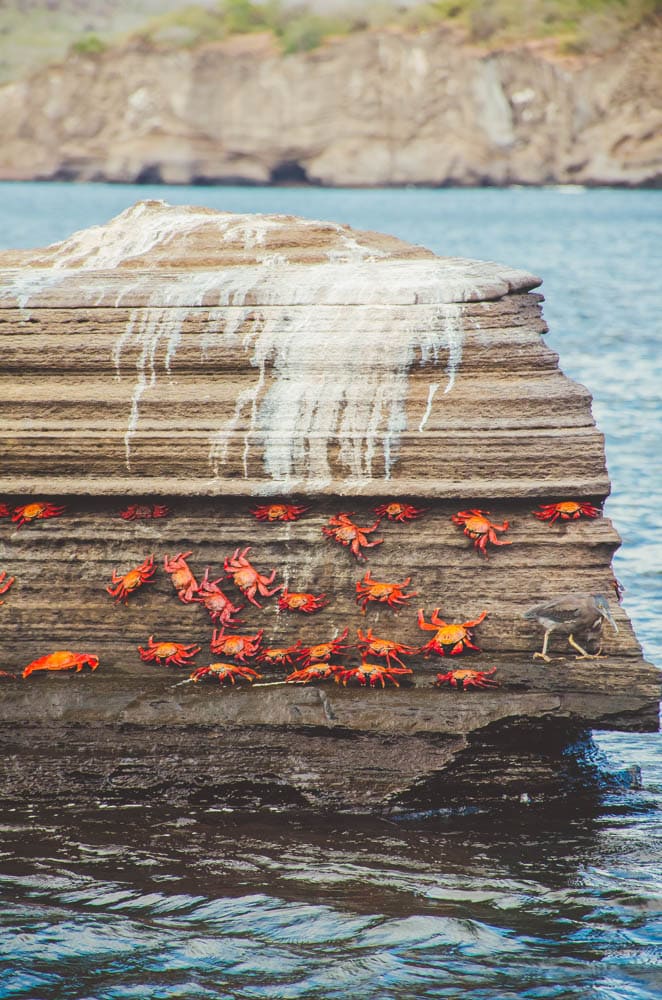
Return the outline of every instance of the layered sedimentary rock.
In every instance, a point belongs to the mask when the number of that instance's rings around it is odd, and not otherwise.
[[[592,420],[588,391],[565,377],[545,344],[537,277],[496,264],[442,258],[389,237],[285,216],[240,216],[146,201],[108,223],[41,250],[0,255],[1,449],[0,570],[17,579],[3,596],[0,668],[18,673],[28,662],[55,649],[89,652],[101,660],[95,673],[39,676],[1,684],[0,711],[4,723],[40,720],[42,725],[137,726],[163,735],[176,726],[180,742],[224,752],[214,764],[216,785],[258,779],[243,749],[251,742],[260,761],[275,746],[272,779],[312,801],[378,803],[441,770],[477,735],[526,721],[570,727],[655,729],[658,684],[617,601],[610,559],[620,539],[607,518],[546,522],[533,516],[540,504],[578,498],[599,506],[609,491],[601,436]],[[209,650],[214,624],[204,605],[179,601],[163,560],[183,552],[198,584],[208,568],[235,605],[245,605],[228,632],[260,638],[264,647],[312,646],[347,634],[334,662],[358,666],[357,629],[420,649],[433,635],[419,627],[417,610],[460,624],[483,618],[470,634],[481,652],[407,657],[414,684],[381,691],[328,682],[312,687],[179,684],[193,667],[228,659]],[[575,661],[564,638],[553,639],[553,663],[531,661],[542,635],[521,613],[534,602],[572,591],[606,592],[619,626],[617,636],[605,630],[605,659]],[[224,560],[249,548],[247,558],[273,585],[326,598],[326,606],[309,613],[279,609],[277,593],[251,603],[224,571]],[[484,557],[451,517],[469,507],[488,511],[502,545],[489,545]],[[180,667],[143,662],[137,652],[150,638],[200,647],[200,652]],[[322,531],[340,511],[369,531],[363,560]],[[464,667],[492,672],[500,687],[471,690],[433,687],[436,673]],[[374,580],[402,585],[403,603],[357,605],[357,587],[368,570]],[[156,572],[121,603],[109,595],[113,571],[121,577],[153,555]],[[279,501],[305,508],[296,521],[259,521],[253,511]],[[378,520],[375,508],[395,499],[420,511],[411,521]],[[21,525],[16,508],[47,501],[64,512]],[[297,664],[298,649],[289,667],[257,663],[264,684],[279,681]],[[126,520],[119,514],[130,505],[168,508],[164,516]],[[325,786],[320,777],[330,762],[345,774],[351,745],[350,777]]]
[[[251,35],[189,49],[165,51],[136,44],[95,56],[70,57],[66,63],[0,88],[0,118],[3,124],[0,179],[64,179],[185,183],[256,183],[308,181],[327,185],[568,184],[659,185],[662,174],[661,62],[662,28],[658,19],[630,36],[625,43],[601,55],[565,58],[541,42],[490,50],[466,44],[460,36],[444,27],[415,34],[396,31],[366,32],[333,41],[312,52],[283,56],[268,35]]]

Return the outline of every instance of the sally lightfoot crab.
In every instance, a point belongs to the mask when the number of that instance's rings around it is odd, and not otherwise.
[[[163,505],[151,504],[132,504],[118,514],[123,520],[157,519],[166,517],[169,511],[168,507]]]
[[[215,580],[209,580],[209,566],[197,589],[193,594],[191,601],[202,604],[210,614],[212,622],[217,621],[223,626],[240,624],[241,620],[233,617],[243,610],[243,605],[235,607],[227,596],[218,585],[222,577]]]
[[[374,663],[369,663],[364,660],[359,667],[342,669],[335,674],[335,681],[344,686],[351,684],[356,684],[362,687],[374,687],[380,686],[384,689],[389,683],[396,687],[400,686],[398,679],[410,678],[413,672],[410,668],[402,667],[389,667]]]
[[[361,606],[364,613],[368,602],[387,603],[392,609],[404,605],[412,596],[417,596],[417,592],[404,593],[404,589],[411,582],[411,577],[407,577],[401,584],[373,580],[369,569],[362,580],[356,583],[357,603]]]
[[[329,641],[303,648],[296,659],[308,667],[314,663],[327,662],[335,655],[341,654],[350,647],[346,646],[344,642],[348,634],[348,628],[345,628],[343,632],[337,637]]]
[[[511,541],[501,540],[497,538],[496,532],[506,532],[510,523],[506,520],[500,525],[489,520],[489,511],[477,509],[471,509],[458,512],[451,517],[452,522],[463,528],[464,534],[473,540],[475,549],[488,559],[487,546],[488,542],[497,546],[511,545]]]
[[[458,655],[469,649],[480,652],[480,648],[473,643],[472,629],[483,621],[488,612],[483,611],[477,619],[461,623],[448,623],[439,617],[439,607],[432,612],[430,623],[425,621],[422,608],[418,613],[418,624],[421,629],[435,632],[433,638],[421,648],[421,652],[425,654],[433,652],[441,656],[450,655]]]
[[[344,669],[341,665],[333,664],[329,662],[312,663],[289,674],[285,679],[285,683],[304,684],[313,683],[331,679]]]
[[[498,682],[491,678],[498,668],[494,667],[488,671],[484,671],[469,669],[458,669],[438,674],[434,683],[434,687],[442,687],[448,685],[459,690],[467,690],[470,688],[491,688],[500,686]]]
[[[365,557],[362,552],[362,548],[374,547],[383,543],[383,539],[368,541],[367,535],[378,529],[381,519],[377,520],[372,526],[361,528],[351,521],[349,513],[340,513],[329,518],[329,526],[322,528],[323,534],[344,546],[348,547],[357,560],[365,562]]]
[[[262,676],[250,667],[219,662],[198,668],[191,673],[189,680],[195,683],[202,681],[212,681],[222,685],[236,685],[237,681],[251,683]]]
[[[258,662],[270,665],[287,666],[294,666],[293,658],[301,649],[301,640],[298,640],[296,644],[288,647],[267,647],[260,649],[256,657]]]
[[[260,629],[254,636],[228,635],[222,630],[214,630],[210,644],[211,652],[232,657],[242,663],[249,659],[256,658],[264,631]]]
[[[309,507],[289,504],[278,503],[276,504],[266,505],[255,508],[250,512],[260,521],[273,522],[277,521],[288,522],[299,520],[302,515],[309,510]]]
[[[114,568],[112,572],[111,581],[112,586],[106,587],[107,592],[116,599],[115,603],[122,601],[127,604],[130,595],[145,583],[150,582],[155,571],[154,556],[150,555],[137,567],[120,576]]]
[[[236,549],[232,557],[224,559],[224,569],[227,576],[232,578],[235,584],[249,601],[258,608],[262,607],[255,598],[257,592],[264,597],[271,597],[282,589],[282,583],[269,590],[269,585],[273,583],[276,573],[274,568],[269,576],[260,574],[249,561],[246,556],[252,547],[248,546],[242,550]]]
[[[12,515],[12,521],[17,523],[17,529],[36,520],[47,519],[59,516],[65,511],[65,507],[55,505],[49,502],[35,502],[16,507]]]
[[[363,655],[372,654],[386,659],[386,663],[389,669],[392,665],[391,660],[395,661],[405,668],[405,665],[397,654],[408,656],[414,655],[420,652],[419,648],[401,644],[391,640],[374,636],[370,627],[365,634],[361,629],[357,630],[359,640],[358,647]]]
[[[195,644],[184,644],[172,641],[154,642],[153,636],[149,636],[147,648],[138,647],[138,651],[144,662],[158,662],[167,665],[183,666],[200,652],[201,647]]]
[[[199,590],[199,586],[186,560],[191,555],[192,551],[178,553],[172,560],[167,554],[164,559],[164,570],[171,578],[179,599],[183,603],[194,603]]]
[[[36,659],[26,666],[22,672],[22,677],[26,678],[35,672],[44,671],[56,671],[75,670],[80,673],[86,665],[93,671],[99,666],[99,659],[97,655],[86,653],[77,653],[70,651],[57,651]]]
[[[571,519],[576,520],[583,516],[590,518],[597,518],[601,513],[600,509],[587,502],[577,501],[562,501],[557,503],[540,505],[540,510],[533,512],[535,517],[541,520],[549,521],[551,526],[558,519],[566,521]]]
[[[299,611],[306,613],[311,613],[323,609],[329,603],[324,593],[316,596],[310,593],[291,592],[284,588],[278,600],[278,606],[280,610]]]
[[[421,508],[417,508],[410,504],[397,501],[393,501],[389,503],[385,503],[374,508],[375,512],[380,519],[384,517],[391,521],[404,522],[418,518],[425,513],[425,509]]]

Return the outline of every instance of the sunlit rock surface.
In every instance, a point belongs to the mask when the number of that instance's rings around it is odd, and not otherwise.
[[[215,784],[256,780],[251,755],[236,748],[277,746],[272,779],[317,804],[380,804],[445,767],[480,734],[520,725],[630,729],[656,729],[659,684],[616,600],[611,558],[620,538],[604,517],[548,524],[532,516],[539,504],[579,498],[599,505],[609,491],[602,437],[592,422],[589,392],[563,375],[545,342],[537,277],[497,264],[442,258],[384,235],[284,216],[241,216],[143,201],[108,223],[44,249],[0,254],[0,433],[2,437],[0,571],[16,578],[1,607],[0,669],[18,673],[29,661],[59,648],[95,653],[102,663],[94,674],[34,676],[0,685],[0,718],[8,726],[37,720],[57,733],[73,725],[89,726],[90,753],[109,727],[136,726],[164,741],[175,726],[181,746],[224,744]],[[419,648],[432,637],[417,626],[417,609],[459,624],[488,614],[473,632],[478,651],[452,657],[412,656],[414,686],[363,691],[335,684],[228,689],[201,683],[175,686],[190,670],[142,662],[136,649],[149,639],[200,645],[193,667],[224,659],[208,649],[213,627],[205,607],[180,602],[163,560],[185,551],[195,577],[223,578],[223,559],[245,547],[258,570],[293,591],[327,595],[328,605],[312,615],[278,610],[277,595],[250,605],[230,579],[220,582],[228,597],[245,606],[232,633],[262,637],[268,647],[326,642],[348,629],[347,644],[357,643],[357,628]],[[572,591],[607,592],[620,632],[604,631],[605,659],[576,661],[563,638],[552,641],[553,663],[531,660],[543,636],[521,613],[533,603]],[[364,563],[322,533],[331,516],[345,510],[360,527],[375,525],[375,507],[395,497],[424,510],[417,519],[400,523],[382,519]],[[483,558],[450,516],[472,506],[488,510],[493,521],[510,525]],[[369,568],[374,580],[403,583],[412,597],[398,610],[371,602],[364,615],[356,602],[356,586]],[[461,667],[496,671],[499,688],[465,691],[432,687],[437,672]],[[125,574],[153,554],[157,571],[151,580],[117,605],[106,591],[113,571]],[[255,507],[284,499],[308,508],[297,522],[258,522]],[[18,526],[10,513],[33,499],[65,506],[63,515]],[[118,515],[131,503],[167,506],[165,518],[125,520]],[[284,679],[285,668],[257,666],[265,683]],[[353,648],[334,658],[351,667],[361,659]],[[324,770],[341,769],[325,797]]]

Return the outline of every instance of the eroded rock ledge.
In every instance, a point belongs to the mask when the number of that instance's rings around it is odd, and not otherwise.
[[[546,344],[536,277],[496,264],[441,258],[386,236],[281,216],[239,216],[149,202],[47,249],[0,254],[0,436],[2,440],[0,570],[17,578],[1,607],[0,668],[12,672],[55,648],[94,652],[102,663],[94,674],[34,676],[0,685],[0,724],[40,723],[68,740],[75,729],[93,759],[125,728],[179,743],[188,755],[199,729],[201,755],[219,740],[228,786],[254,781],[275,746],[270,780],[312,803],[378,806],[448,768],[484,732],[526,724],[524,732],[580,732],[588,727],[655,730],[660,679],[642,653],[615,595],[611,559],[620,539],[607,518],[543,523],[532,515],[540,503],[577,498],[599,505],[609,491],[601,437],[591,416],[589,392],[563,375]],[[195,576],[223,577],[224,558],[249,546],[251,562],[291,590],[327,594],[328,605],[312,615],[280,611],[273,596],[250,606],[229,579],[222,587],[244,610],[234,632],[251,636],[263,629],[265,646],[312,645],[361,628],[418,648],[431,637],[418,627],[416,611],[439,609],[448,622],[466,622],[488,612],[473,636],[482,652],[444,659],[414,655],[412,687],[365,691],[334,685],[227,689],[202,683],[175,686],[189,671],[141,662],[136,649],[150,637],[202,646],[195,667],[220,659],[208,651],[213,626],[204,606],[180,602],[163,567],[164,557],[186,551]],[[605,659],[576,661],[562,638],[555,642],[553,664],[531,661],[542,636],[521,614],[536,601],[573,591],[610,593],[620,633],[605,632]],[[322,533],[331,516],[345,509],[362,527],[375,524],[375,507],[396,497],[425,511],[419,518],[401,523],[382,520],[364,564]],[[489,510],[510,543],[481,556],[450,515],[472,506]],[[375,581],[403,582],[415,593],[398,611],[380,603],[358,608],[355,587],[369,568]],[[500,687],[471,692],[433,687],[436,672],[460,666],[495,670]],[[106,592],[113,569],[123,575],[150,555],[158,568],[151,582],[117,605]],[[285,498],[308,508],[297,522],[259,522],[251,512],[257,505]],[[44,498],[66,509],[60,516],[19,525],[9,516],[17,506]],[[124,520],[119,513],[130,503],[148,504],[156,499],[169,513],[157,519]],[[344,759],[342,746],[351,747],[346,770],[323,796],[324,759]],[[283,667],[260,667],[265,682],[283,680]],[[340,658],[357,665],[359,653],[350,649]]]

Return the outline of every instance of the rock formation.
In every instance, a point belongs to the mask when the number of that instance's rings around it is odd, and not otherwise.
[[[62,179],[183,183],[266,183],[276,181],[347,185],[611,184],[628,186],[659,185],[662,174],[662,66],[658,55],[662,44],[662,26],[656,21],[628,38],[628,43],[600,56],[561,58],[540,42],[488,51],[467,44],[445,27],[413,35],[398,31],[366,32],[333,41],[312,52],[282,57],[268,35],[247,35],[193,49],[162,51],[138,43],[95,56],[80,56],[0,89],[0,115],[3,125],[0,179]]]
[[[88,752],[93,758],[102,733],[128,726],[204,758],[214,788],[264,781],[312,803],[378,805],[442,770],[477,739],[515,725],[575,733],[586,728],[656,729],[659,684],[617,602],[610,559],[620,540],[606,517],[542,521],[533,516],[540,504],[579,499],[599,506],[609,491],[601,436],[593,423],[588,390],[564,377],[543,338],[538,277],[500,265],[440,257],[387,236],[283,216],[243,216],[143,201],[111,221],[44,249],[0,254],[1,395],[0,570],[16,580],[3,596],[0,667],[10,673],[55,650],[87,652],[101,660],[95,673],[36,675],[0,686],[0,720],[4,726],[33,722],[59,733],[87,725]],[[479,649],[452,656],[412,655],[413,685],[373,690],[327,682],[312,686],[184,683],[191,668],[142,662],[136,647],[164,641],[202,647],[191,667],[228,659],[210,652],[213,624],[205,605],[180,601],[163,561],[182,552],[199,585],[206,568],[240,612],[228,632],[262,639],[267,647],[310,646],[343,636],[356,645],[357,628],[419,649],[433,634],[418,627],[417,610],[457,625],[482,618],[469,634]],[[552,640],[553,663],[531,660],[543,636],[521,613],[535,602],[574,590],[608,593],[619,633],[604,632],[605,659],[576,661],[563,637]],[[279,594],[248,599],[224,572],[224,560],[249,548],[248,560],[289,592],[326,595],[327,605],[310,613],[279,609]],[[382,542],[355,555],[323,531],[343,511],[360,527],[373,528],[378,506],[398,501],[421,512],[412,520],[382,520],[364,539]],[[451,516],[471,507],[489,511],[499,543],[482,554]],[[435,674],[462,667],[491,672],[499,687],[471,690],[433,687]],[[375,581],[400,584],[406,596],[399,608],[373,602],[357,606],[357,586],[369,571]],[[155,572],[123,602],[113,600],[106,588],[153,556]],[[259,520],[252,511],[279,502],[306,508],[295,521]],[[287,669],[258,662],[263,682],[282,681]],[[156,504],[164,516],[124,519],[119,513],[137,503],[143,516]],[[34,518],[34,502],[65,509],[55,517]],[[335,656],[348,667],[361,661],[355,648]]]

